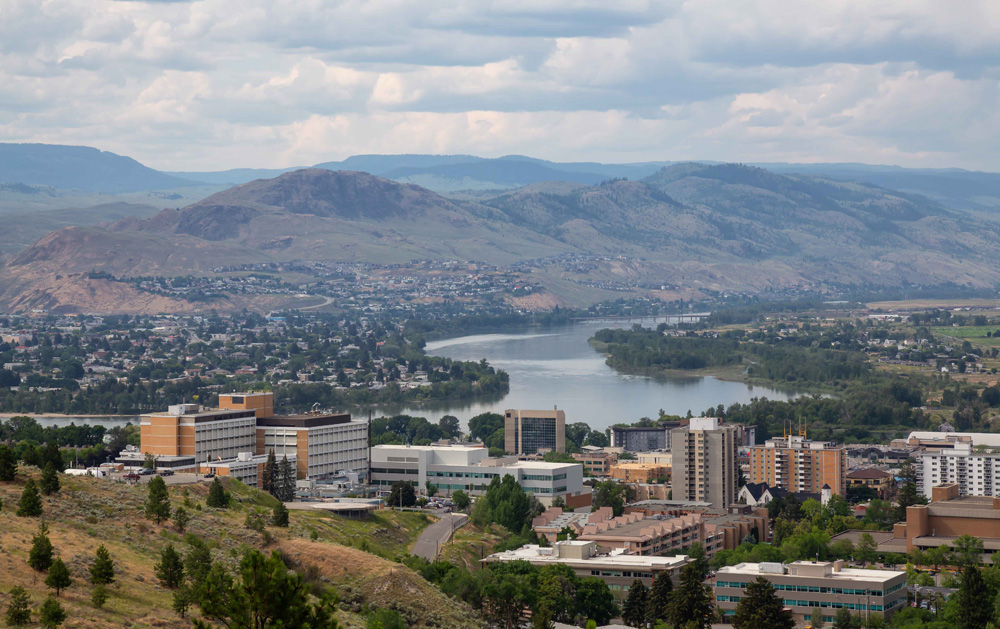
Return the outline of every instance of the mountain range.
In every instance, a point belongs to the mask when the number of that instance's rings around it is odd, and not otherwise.
[[[992,215],[953,209],[925,196],[809,174],[783,174],[747,165],[686,163],[658,167],[638,181],[596,172],[602,181],[582,177],[540,182],[470,198],[447,197],[423,187],[364,172],[323,168],[299,169],[237,185],[179,209],[169,208],[146,218],[130,216],[101,226],[74,226],[53,231],[19,253],[8,256],[0,272],[0,310],[41,308],[66,311],[128,310],[138,297],[116,282],[112,291],[90,275],[91,270],[131,276],[207,273],[216,266],[278,261],[352,261],[388,264],[420,259],[476,260],[501,266],[532,259],[530,278],[552,293],[555,303],[581,306],[594,299],[622,296],[616,291],[578,293],[573,287],[618,284],[637,294],[650,294],[651,286],[681,294],[707,290],[757,292],[790,288],[869,287],[949,283],[991,286],[1000,285],[1000,225]],[[398,172],[409,156],[358,158],[357,163]],[[545,260],[563,254],[589,254],[597,261],[583,269]],[[461,164],[461,156],[439,157],[435,173]],[[494,168],[498,160],[476,160],[481,168]],[[587,165],[578,164],[576,174],[588,174]],[[159,301],[145,308],[164,308]]]
[[[642,179],[678,161],[661,161],[619,164],[588,162],[561,163],[515,155],[493,158],[485,158],[469,155],[411,155],[356,155],[343,160],[319,163],[312,167],[330,170],[362,171],[402,183],[413,183],[437,192],[480,191],[480,196],[546,181],[562,181],[593,185],[612,178]],[[274,169],[246,168],[207,172],[162,172],[149,168],[130,158],[87,147],[33,144],[0,144],[0,184],[20,184],[108,194],[154,190],[187,189],[196,186],[228,187],[301,169],[297,167]],[[755,165],[779,174],[816,176],[836,181],[864,183],[893,190],[923,195],[953,209],[992,211],[1000,210],[1000,173],[977,172],[958,169],[923,169],[861,164],[822,164],[760,163]],[[4,195],[0,188],[0,206]]]

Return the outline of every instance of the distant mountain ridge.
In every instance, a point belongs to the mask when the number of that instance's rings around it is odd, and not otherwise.
[[[62,189],[76,189],[90,192],[117,193],[167,189],[195,185],[199,182],[169,175],[147,167],[133,159],[89,147],[36,144],[0,144],[0,182],[36,186],[49,186]]]
[[[600,287],[625,284],[641,295],[640,286],[671,287],[675,290],[752,292],[791,288],[871,287],[952,282],[977,286],[1000,286],[1000,223],[949,209],[927,198],[863,184],[799,175],[783,175],[747,165],[682,163],[662,168],[642,180],[608,179],[596,185],[543,181],[474,202],[447,198],[427,189],[362,172],[302,169],[236,186],[180,209],[167,209],[147,219],[128,217],[104,227],[74,227],[54,231],[8,260],[0,270],[0,303],[19,309],[43,307],[75,311],[93,310],[85,289],[68,289],[66,283],[82,282],[92,269],[119,276],[209,274],[214,267],[266,262],[333,261],[391,264],[421,259],[472,260],[499,265],[571,254],[593,255],[595,262],[574,266],[538,264],[540,272],[532,277],[567,305],[583,305],[600,295],[622,295]],[[117,283],[115,296],[103,299],[103,309],[131,298]]]
[[[403,183],[413,183],[438,192],[510,190],[545,181],[560,181],[592,185],[611,178],[645,179],[664,167],[681,163],[676,161],[661,161],[615,164],[591,162],[555,162],[517,155],[489,158],[467,155],[402,154],[398,155],[355,155],[341,161],[322,162],[313,167],[331,170],[361,171]],[[18,184],[106,193],[123,193],[147,190],[161,190],[198,185],[236,185],[263,178],[272,178],[301,168],[297,167],[273,169],[244,168],[209,172],[162,172],[149,168],[130,158],[86,147],[33,144],[0,144],[0,184]],[[1000,173],[978,172],[956,169],[924,169],[848,163],[811,164],[753,163],[776,174],[819,177],[842,182],[852,181],[925,196],[953,209],[1000,211]],[[710,166],[719,162],[696,162]]]

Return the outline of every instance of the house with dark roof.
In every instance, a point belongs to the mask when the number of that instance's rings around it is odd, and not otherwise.
[[[875,492],[879,498],[884,498],[887,490],[891,485],[893,481],[893,475],[886,471],[876,468],[863,468],[848,472],[847,477],[847,484],[848,490],[862,488],[869,488]]]

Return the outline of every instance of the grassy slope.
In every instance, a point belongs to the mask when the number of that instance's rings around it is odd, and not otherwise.
[[[227,484],[235,499],[231,510],[215,510],[204,507],[207,483],[188,487],[192,519],[187,529],[210,544],[214,559],[235,567],[245,548],[280,549],[312,583],[323,588],[333,585],[342,599],[341,623],[349,628],[363,626],[363,612],[370,607],[396,606],[415,626],[463,627],[477,626],[470,611],[400,564],[344,545],[364,546],[388,558],[405,553],[428,522],[425,516],[384,511],[369,523],[346,521],[331,515],[292,510],[289,529],[267,528],[273,540],[266,546],[261,535],[243,526],[247,511],[257,505],[270,506],[274,498],[236,482]],[[69,615],[68,627],[190,627],[190,621],[181,620],[171,610],[172,593],[159,585],[153,571],[161,550],[172,540],[180,552],[188,550],[176,528],[169,523],[158,525],[144,518],[142,510],[146,487],[132,487],[100,479],[60,476],[62,488],[58,494],[43,498],[45,516],[56,553],[67,563],[75,582],[60,598]],[[14,483],[0,483],[0,607],[6,608],[7,594],[14,585],[26,586],[36,607],[48,594],[43,575],[37,575],[25,564],[33,536],[38,528],[38,519],[13,515],[26,475],[39,476],[35,468],[22,468]],[[90,606],[89,568],[97,545],[106,544],[116,564],[118,579],[110,588],[111,597],[102,611]],[[174,507],[184,504],[183,488],[169,490]]]

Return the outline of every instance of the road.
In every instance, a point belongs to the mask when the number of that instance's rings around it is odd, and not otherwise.
[[[440,520],[427,527],[420,535],[414,546],[412,554],[433,562],[436,558],[439,550],[450,538],[454,530],[463,525],[468,517],[464,514],[444,514]]]

